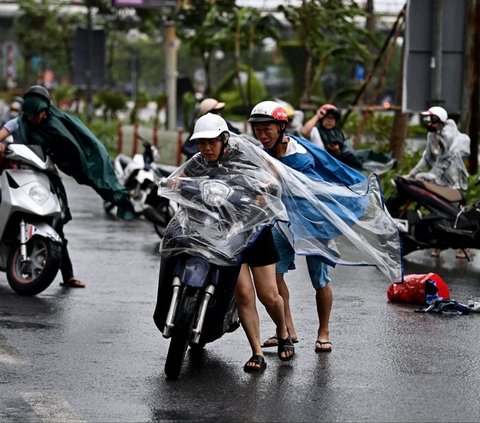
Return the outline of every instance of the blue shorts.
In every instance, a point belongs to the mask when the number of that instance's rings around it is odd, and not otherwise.
[[[288,273],[289,270],[293,270],[296,268],[295,263],[295,254],[294,250],[288,241],[276,228],[272,230],[278,252],[280,256],[280,260],[276,264],[276,273],[281,274]],[[325,287],[331,280],[329,276],[330,266],[324,262],[320,256],[306,256],[306,261],[308,270],[312,285],[316,289]]]

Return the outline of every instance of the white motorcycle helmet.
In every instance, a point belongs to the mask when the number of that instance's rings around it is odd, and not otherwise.
[[[273,122],[281,124],[285,124],[285,128],[288,123],[288,115],[284,107],[280,104],[276,102],[272,101],[264,101],[259,103],[253,108],[248,121],[253,124],[256,123],[268,123]]]
[[[448,119],[448,115],[447,111],[443,108],[439,106],[433,106],[428,109],[428,110],[421,113],[424,116],[430,116],[430,117],[434,116],[438,118],[442,123],[446,123]]]
[[[228,142],[229,136],[229,131],[228,126],[226,122],[221,116],[211,113],[207,113],[207,114],[199,118],[195,124],[194,131],[189,140],[194,141],[200,139],[212,139],[216,138],[220,136],[225,147]]]
[[[253,127],[256,124],[260,124],[277,123],[279,130],[279,137],[275,144],[271,149],[272,150],[276,148],[282,140],[288,124],[288,115],[284,107],[280,104],[274,101],[264,101],[259,103],[253,108],[248,121]]]

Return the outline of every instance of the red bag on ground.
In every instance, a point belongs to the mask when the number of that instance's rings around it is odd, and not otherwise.
[[[447,285],[439,275],[434,273],[430,273],[428,274],[413,274],[404,276],[404,281],[399,283],[392,283],[387,290],[387,296],[389,301],[394,302],[401,302],[421,304],[429,304],[433,301],[441,299],[450,299],[450,293]]]

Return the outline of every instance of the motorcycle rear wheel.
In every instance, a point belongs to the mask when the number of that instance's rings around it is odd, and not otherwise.
[[[179,376],[186,352],[191,336],[193,326],[196,314],[197,302],[198,295],[189,296],[185,288],[176,313],[174,322],[174,326],[168,351],[165,366],[165,373],[169,379],[177,379]]]
[[[59,269],[61,260],[61,245],[47,238],[40,236],[34,236],[26,243],[28,261],[22,263],[20,251],[20,243],[11,248],[8,256],[6,270],[8,283],[15,292],[23,296],[33,296],[43,291],[52,283]]]

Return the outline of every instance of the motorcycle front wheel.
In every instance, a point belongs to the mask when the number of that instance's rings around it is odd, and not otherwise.
[[[40,236],[34,236],[26,243],[27,253],[27,260],[23,261],[21,256],[20,247],[20,243],[11,248],[8,256],[6,270],[8,283],[15,292],[23,296],[33,296],[45,290],[53,281],[59,269],[61,260],[61,245],[47,238]]]
[[[198,295],[189,296],[185,288],[176,313],[174,321],[174,326],[168,351],[165,366],[165,373],[169,379],[177,379],[179,376],[189,342],[191,337],[191,333],[195,319],[197,302]]]
[[[175,213],[174,209],[171,205],[169,201],[164,201],[159,204],[152,210],[150,215],[147,215],[144,211],[144,215],[148,218],[147,219],[153,222],[155,230],[157,234],[162,239],[165,233],[165,229]]]

